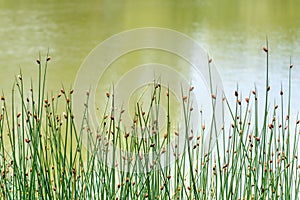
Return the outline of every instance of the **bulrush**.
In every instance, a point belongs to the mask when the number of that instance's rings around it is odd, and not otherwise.
[[[166,132],[164,135],[164,139],[165,139],[169,136],[168,135]]]
[[[238,96],[238,92],[236,91],[235,90],[234,94],[237,98]]]
[[[281,89],[280,93],[281,97],[283,95],[283,91]]]
[[[179,136],[179,133],[176,131],[173,133],[177,136]]]
[[[268,48],[264,46],[262,49],[263,49],[263,51],[267,53],[268,52]]]
[[[22,80],[22,76],[20,75],[19,75],[16,77],[20,80]]]
[[[68,117],[66,113],[64,112],[63,111],[63,115],[66,120]]]
[[[249,103],[249,98],[247,96],[245,99],[246,103]]]

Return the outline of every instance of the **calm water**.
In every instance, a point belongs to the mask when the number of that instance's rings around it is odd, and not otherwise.
[[[200,43],[209,53],[213,58],[222,78],[226,94],[231,97],[238,83],[245,95],[253,88],[255,83],[259,88],[263,89],[265,70],[265,55],[261,49],[265,43],[266,35],[269,39],[271,82],[272,94],[278,96],[281,84],[286,87],[290,55],[295,66],[293,70],[293,102],[296,110],[300,110],[300,105],[297,101],[300,95],[295,93],[300,89],[300,19],[300,0],[272,0],[260,1],[256,0],[248,1],[228,0],[224,1],[218,0],[181,1],[177,0],[151,1],[131,1],[127,0],[121,1],[97,0],[83,1],[46,1],[42,2],[35,0],[23,1],[19,0],[11,1],[0,0],[0,88],[9,93],[13,83],[13,77],[18,74],[20,67],[25,77],[36,77],[36,66],[35,61],[40,51],[43,57],[49,49],[52,58],[48,76],[48,89],[57,91],[63,83],[66,87],[71,86],[76,76],[77,71],[85,58],[94,47],[107,38],[122,31],[144,27],[159,27],[173,29],[188,35]],[[129,64],[124,61],[123,65],[131,65]],[[134,59],[140,55],[133,55]]]

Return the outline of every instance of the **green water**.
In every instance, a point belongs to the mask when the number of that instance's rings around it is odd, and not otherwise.
[[[209,52],[217,66],[224,83],[225,92],[231,95],[238,81],[240,88],[245,89],[246,94],[253,86],[254,81],[259,87],[263,85],[265,55],[261,50],[267,35],[269,39],[271,64],[271,82],[274,86],[274,94],[278,93],[281,82],[286,86],[287,72],[290,56],[295,64],[294,75],[294,88],[300,88],[299,76],[300,56],[300,0],[269,0],[261,1],[217,0],[181,1],[177,0],[147,1],[132,1],[128,0],[120,1],[103,0],[75,1],[43,1],[31,0],[23,1],[19,0],[9,1],[0,0],[0,87],[5,92],[9,91],[13,83],[13,78],[21,69],[24,76],[35,79],[37,72],[35,61],[40,51],[44,57],[48,49],[52,58],[48,73],[48,89],[57,91],[63,83],[66,87],[71,87],[81,63],[93,48],[104,40],[113,35],[126,30],[145,27],[159,27],[173,29],[188,35],[197,41]],[[300,96],[294,93],[294,99],[299,98]],[[130,61],[128,65],[125,69],[130,69]]]

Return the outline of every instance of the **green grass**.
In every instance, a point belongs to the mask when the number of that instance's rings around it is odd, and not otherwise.
[[[90,125],[89,108],[89,93],[86,94],[86,103],[83,110],[84,119],[76,119],[72,109],[72,93],[77,91],[62,89],[57,94],[51,95],[45,91],[47,67],[50,57],[44,61],[38,60],[39,77],[37,85],[30,83],[30,91],[24,91],[26,87],[22,74],[16,77],[11,97],[1,96],[0,131],[1,136],[0,145],[0,199],[164,199],[299,199],[299,174],[300,166],[298,160],[299,123],[298,116],[290,116],[291,108],[291,94],[292,64],[289,68],[289,78],[287,96],[281,92],[279,105],[269,103],[269,53],[266,46],[266,88],[264,97],[259,97],[255,88],[247,97],[242,97],[237,89],[234,93],[236,102],[228,102],[227,98],[223,96],[223,128],[216,127],[215,115],[221,113],[213,113],[212,119],[205,119],[205,113],[200,113],[201,122],[199,130],[191,130],[191,117],[193,102],[191,98],[192,88],[188,91],[182,91],[182,102],[184,127],[174,131],[170,114],[171,106],[169,95],[158,82],[153,82],[151,101],[148,107],[142,106],[141,102],[137,102],[131,128],[126,130],[122,121],[123,111],[117,112],[114,108],[114,94],[107,94],[106,107],[99,122],[100,126],[94,132]],[[217,131],[219,141],[206,153],[204,147],[206,135],[214,136]],[[164,129],[160,127],[161,116],[160,105],[162,98],[167,98],[167,104]],[[262,117],[258,106],[261,100],[265,103]],[[214,112],[216,100],[212,94],[211,105]],[[82,122],[82,127],[76,127],[75,119]],[[204,125],[204,120],[212,122]],[[229,118],[224,114],[229,112]],[[284,101],[289,102],[285,106]]]

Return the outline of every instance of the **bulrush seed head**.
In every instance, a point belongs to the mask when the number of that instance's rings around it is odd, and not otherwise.
[[[245,99],[246,103],[249,103],[249,98],[247,96]]]
[[[22,80],[22,76],[20,75],[19,75],[16,77],[20,80]]]
[[[263,51],[267,53],[268,52],[268,48],[264,46],[263,49]]]
[[[235,90],[234,94],[237,98],[238,95],[238,92],[236,91]]]

